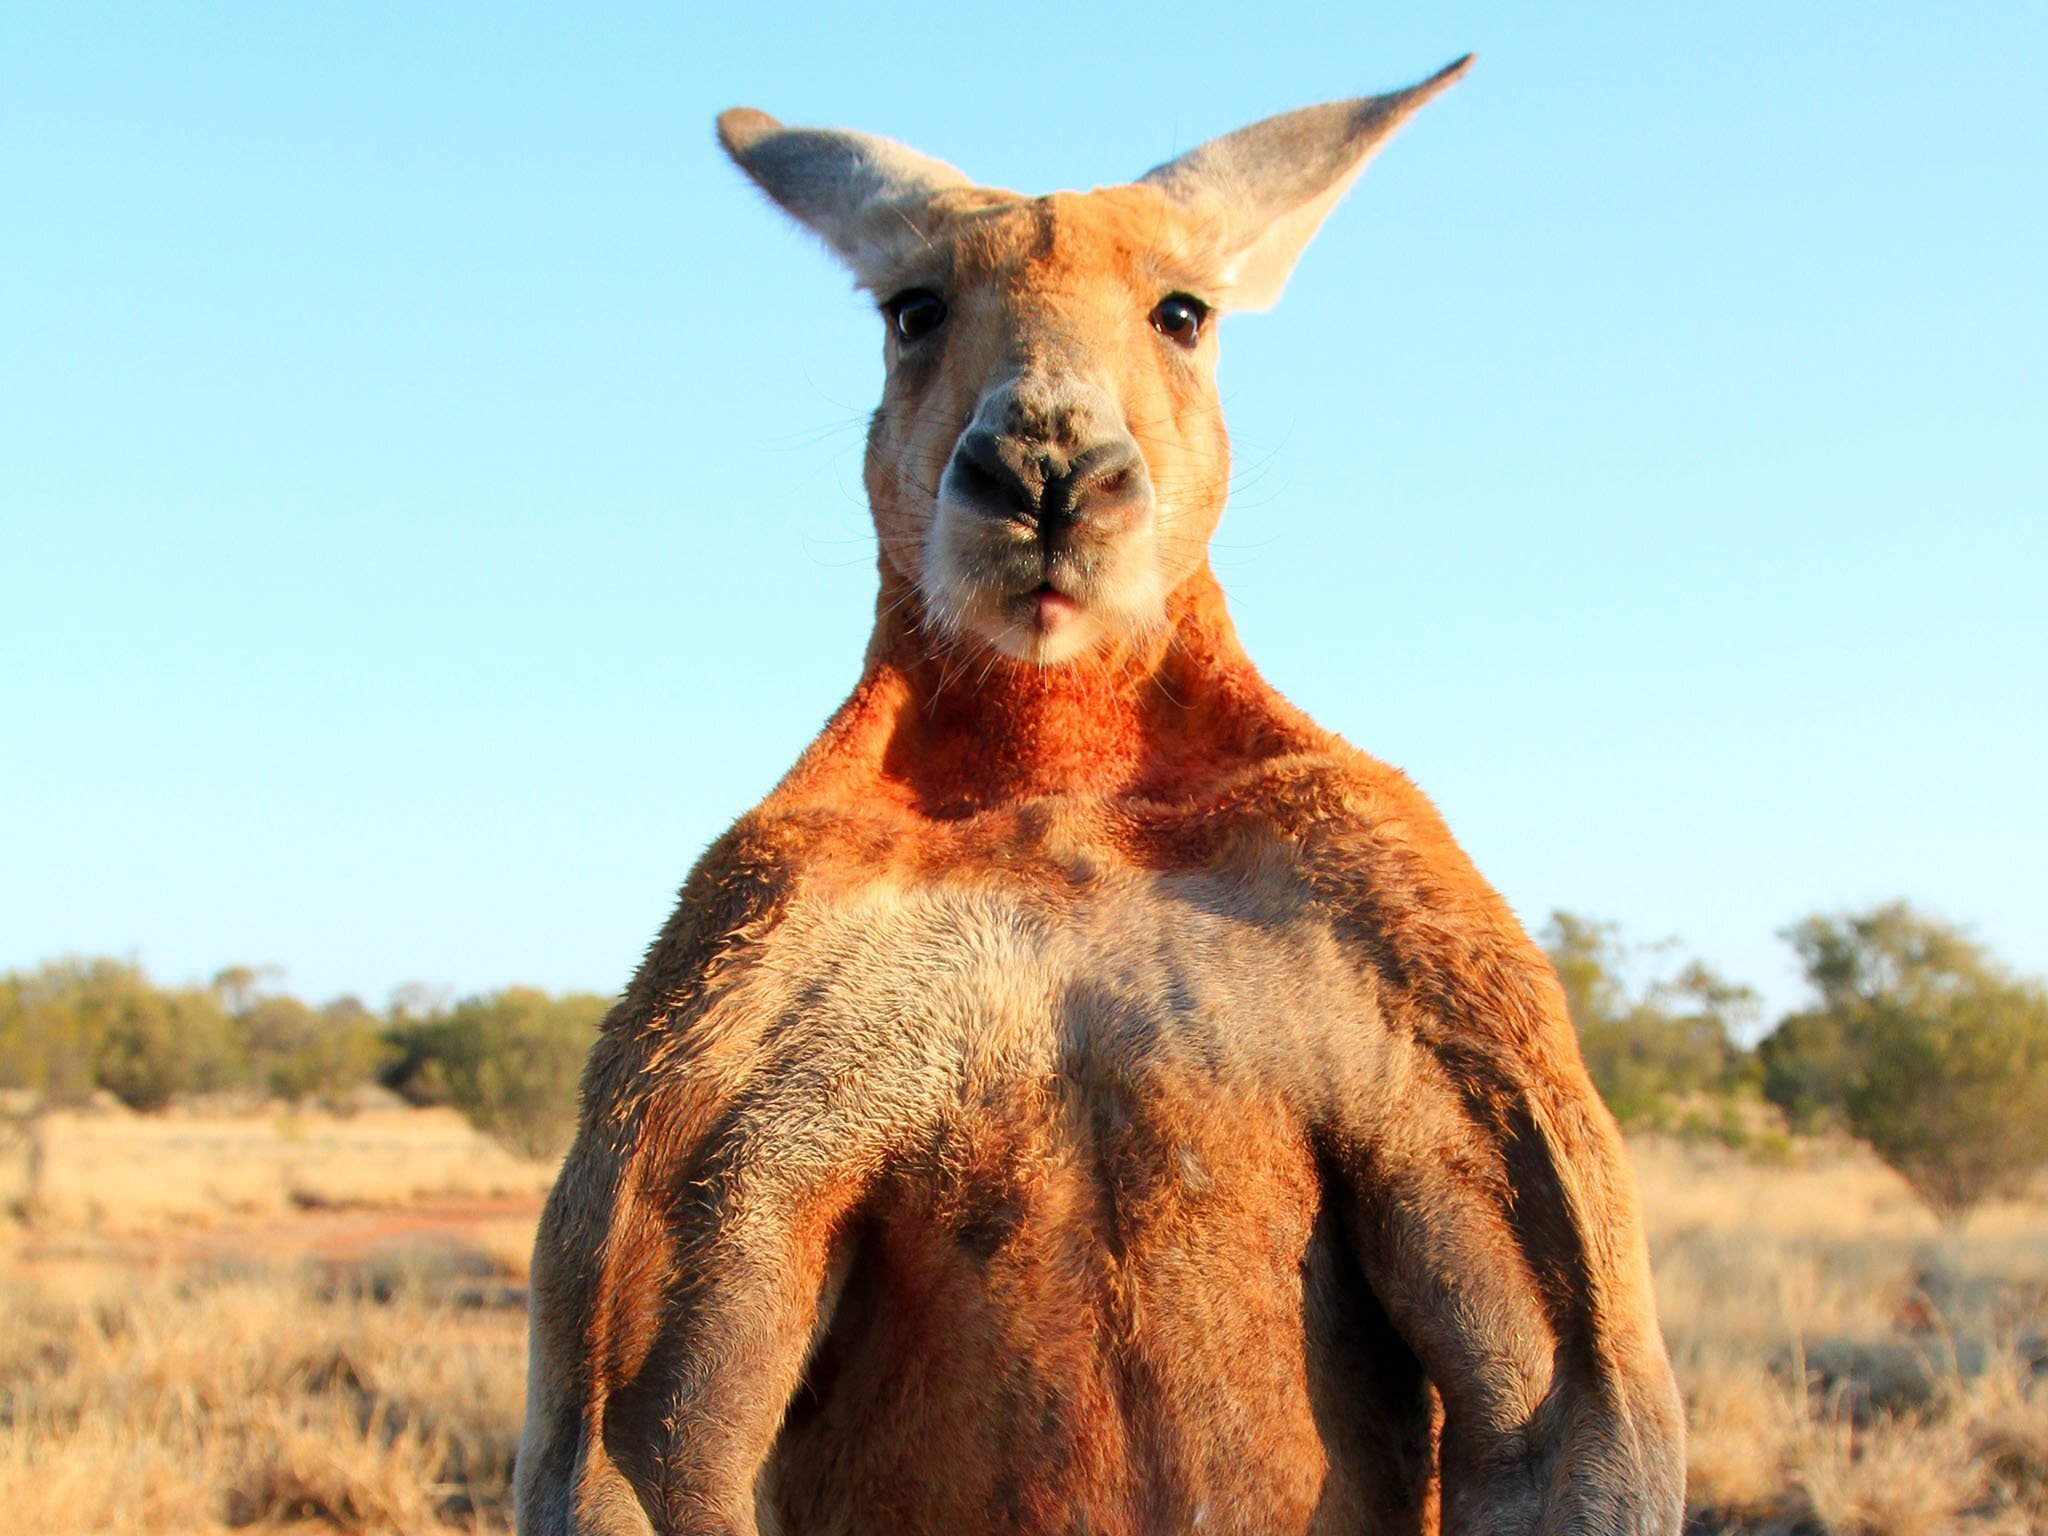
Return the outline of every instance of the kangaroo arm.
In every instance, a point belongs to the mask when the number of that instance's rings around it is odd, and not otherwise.
[[[1313,898],[1356,957],[1372,996],[1373,1020],[1334,1023],[1321,1082],[1331,1177],[1362,1272],[1442,1396],[1441,1503],[1444,1536],[1677,1536],[1684,1499],[1683,1411],[1658,1329],[1636,1194],[1619,1133],[1585,1073],[1557,978],[1501,900],[1472,868],[1431,805],[1399,773],[1363,759],[1345,776],[1302,775],[1272,795],[1297,843]]]
[[[1444,1536],[1598,1532],[1605,1536],[1675,1536],[1681,1522],[1684,1468],[1682,1411],[1655,1321],[1646,1254],[1619,1135],[1584,1075],[1566,1024],[1546,1011],[1531,1049],[1422,1035],[1396,1046],[1370,1088],[1359,1083],[1331,1150],[1350,1215],[1349,1230],[1361,1269],[1444,1399],[1441,1475]]]
[[[678,1536],[751,1536],[755,1532],[754,1485],[796,1387],[819,1320],[837,1213],[829,1196],[734,1167],[712,1146],[679,1162],[651,1160],[665,1175],[656,1181],[633,1173],[616,1183],[599,1240],[582,1213],[554,1200],[542,1222],[534,1277],[529,1415],[518,1466],[520,1532],[674,1533]],[[585,1142],[570,1156],[558,1188],[584,1187],[584,1202],[605,1152]],[[644,1134],[658,1144],[668,1127],[654,1123]]]
[[[580,1128],[540,1221],[531,1283],[528,1403],[514,1495],[521,1536],[755,1533],[754,1487],[810,1348],[843,1201],[816,1168],[761,1156],[746,1117],[774,1020],[733,1002],[720,979],[775,917],[785,885],[773,858],[741,827],[706,854],[632,989],[607,1020],[585,1071]]]

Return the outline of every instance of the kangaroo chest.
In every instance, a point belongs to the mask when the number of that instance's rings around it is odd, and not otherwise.
[[[873,1149],[910,1153],[936,1135],[1009,1119],[1033,1105],[1114,1125],[1207,1102],[1220,1106],[1281,1102],[1311,1114],[1319,1075],[1334,1051],[1355,1053],[1376,1027],[1371,980],[1319,916],[1287,889],[1262,889],[1236,874],[1121,872],[1028,889],[1002,880],[875,881],[796,896],[756,949],[730,1004],[765,1022],[754,1085],[762,1110],[787,1124],[842,1121]]]
[[[1079,1508],[1102,1530],[1238,1526],[1224,1510],[1290,1511],[1280,1525],[1367,1528],[1354,1501],[1368,1487],[1413,1489],[1423,1423],[1414,1364],[1388,1334],[1355,1266],[1325,1188],[1314,1138],[1321,1094],[1375,1029],[1369,983],[1326,925],[1305,907],[1227,876],[1120,874],[1024,893],[995,882],[932,882],[793,902],[760,954],[749,1007],[768,1000],[780,1037],[753,1108],[759,1143],[859,1177],[867,1194],[839,1239],[816,1345],[769,1480],[795,1528],[839,1502],[847,1486],[922,1486],[957,1530],[1015,1490],[1060,1527]],[[930,1483],[926,1448],[964,1440],[980,1448],[944,1487]],[[1339,1396],[1371,1434],[1356,1444],[1319,1423],[1315,1403]],[[1321,1486],[1328,1510],[1291,1506]]]

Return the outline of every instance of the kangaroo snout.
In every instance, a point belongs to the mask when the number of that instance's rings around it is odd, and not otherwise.
[[[919,580],[931,609],[949,629],[977,633],[1013,657],[1050,665],[1077,656],[1108,634],[1136,633],[1157,620],[1165,594],[1153,523],[1158,508],[1148,464],[1109,391],[1078,380],[1031,375],[990,388],[952,448],[937,488],[935,516],[926,537]]]
[[[1074,448],[976,426],[964,433],[952,456],[948,471],[949,489],[974,510],[991,517],[1023,522],[1047,537],[1081,524],[1120,524],[1143,505],[1151,490],[1141,454],[1126,434]]]

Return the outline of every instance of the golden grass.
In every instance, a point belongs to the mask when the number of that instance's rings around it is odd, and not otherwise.
[[[258,1115],[170,1111],[156,1117],[112,1111],[49,1114],[36,1122],[34,1148],[25,1141],[0,1167],[0,1203],[30,1210],[41,1224],[55,1228],[118,1231],[148,1230],[168,1224],[196,1226],[317,1206],[390,1206],[433,1196],[477,1197],[543,1193],[552,1171],[523,1160],[482,1138],[452,1109],[387,1108],[346,1115],[284,1110]]]
[[[1689,1406],[1689,1498],[1698,1529],[1867,1536],[1996,1536],[2048,1530],[2048,1384],[2040,1363],[2048,1317],[2048,1201],[2037,1198],[1985,1207],[1958,1228],[1942,1229],[1895,1176],[1858,1148],[1804,1144],[1786,1165],[1758,1165],[1733,1154],[1648,1140],[1634,1147],[1651,1239],[1661,1319]]]
[[[0,1224],[0,1531],[169,1535],[286,1527],[373,1532],[493,1531],[509,1526],[509,1482],[523,1396],[524,1328],[521,1292],[538,1204],[553,1170],[506,1154],[451,1112],[384,1109],[344,1116],[86,1113],[48,1116],[0,1174],[15,1220]]]
[[[235,1529],[412,1533],[503,1529],[523,1391],[523,1320],[517,1296],[545,1169],[504,1156],[444,1117],[81,1122],[46,1140],[38,1221],[0,1225],[0,1531],[174,1535]],[[2048,1383],[2038,1356],[2048,1317],[2048,1200],[2011,1201],[1944,1231],[1882,1166],[1850,1148],[1803,1146],[1783,1165],[1759,1165],[1732,1154],[1649,1140],[1636,1147],[1665,1327],[1689,1402],[1693,1530],[1800,1536],[2009,1536],[2048,1531]]]
[[[522,1390],[523,1334],[517,1311],[484,1317],[435,1298],[424,1281],[381,1299],[333,1292],[302,1277],[263,1276],[148,1282],[86,1300],[10,1296],[5,1344],[0,1344],[0,1526],[25,1532],[173,1533],[305,1521],[343,1530],[412,1532],[503,1523]]]

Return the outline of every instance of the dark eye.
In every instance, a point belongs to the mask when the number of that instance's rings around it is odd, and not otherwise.
[[[1184,347],[1192,348],[1198,342],[1202,327],[1209,314],[1208,306],[1191,296],[1183,293],[1174,293],[1161,300],[1149,315],[1152,325],[1162,335]]]
[[[897,295],[886,302],[883,307],[898,340],[905,344],[915,343],[938,328],[948,316],[947,306],[936,294],[924,289],[911,289]]]

